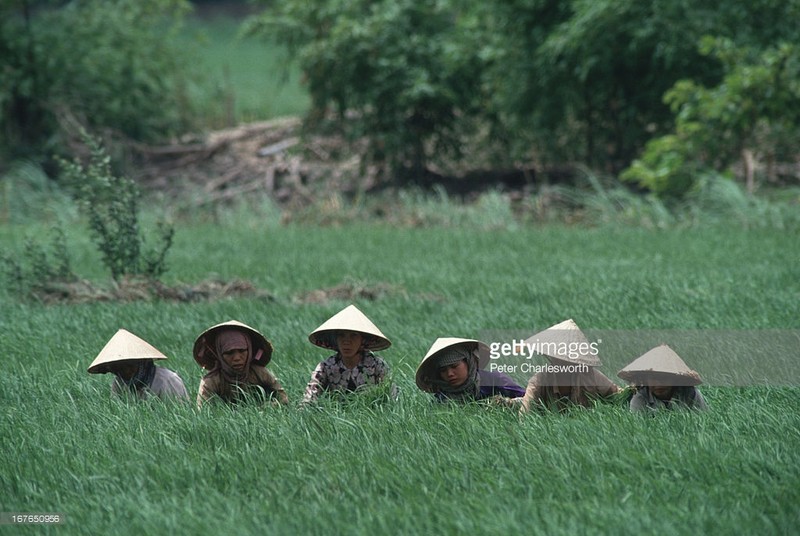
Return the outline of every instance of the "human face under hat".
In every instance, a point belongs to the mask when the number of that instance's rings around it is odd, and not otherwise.
[[[454,388],[460,387],[467,381],[469,374],[469,367],[466,360],[463,359],[455,363],[439,367],[438,370],[439,377],[449,385]]]
[[[675,388],[671,383],[657,378],[648,378],[646,382],[653,396],[661,400],[671,400]]]
[[[335,338],[338,351],[344,362],[351,368],[360,362],[364,346],[364,337],[362,333],[355,331],[340,330],[336,332]]]
[[[227,330],[219,333],[217,341],[222,359],[235,371],[239,373],[245,370],[250,359],[250,353],[247,335],[241,331],[237,330]]]
[[[153,361],[151,360],[125,360],[114,363],[108,365],[109,372],[111,372],[120,377],[126,381],[130,381],[134,376],[145,361]]]

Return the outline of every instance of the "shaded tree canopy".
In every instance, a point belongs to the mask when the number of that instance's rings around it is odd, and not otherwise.
[[[482,125],[509,160],[532,160],[536,162],[580,162],[614,174],[624,169],[640,154],[647,141],[673,131],[677,112],[663,97],[680,80],[689,80],[710,88],[722,82],[732,65],[700,50],[703,37],[725,38],[735,45],[759,50],[797,41],[800,1],[759,0],[718,3],[710,0],[639,1],[635,0],[512,0],[495,4],[472,0],[402,1],[331,0],[311,3],[291,0],[276,4],[250,22],[250,31],[288,45],[304,70],[313,99],[312,117],[323,117],[333,110],[341,118],[346,110],[354,113],[349,124],[350,132],[371,137],[376,156],[386,156],[394,167],[411,166],[414,172],[440,157],[444,148],[456,152],[474,133],[474,125]]]

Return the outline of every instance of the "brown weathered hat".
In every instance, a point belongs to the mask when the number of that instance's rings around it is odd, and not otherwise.
[[[525,344],[534,346],[534,351],[551,359],[572,364],[582,364],[595,367],[602,365],[598,355],[596,343],[590,343],[583,333],[572,319],[568,319],[532,336],[526,340]]]
[[[483,369],[488,364],[490,357],[490,350],[487,344],[480,341],[472,339],[456,338],[447,337],[436,339],[419,365],[417,369],[415,378],[417,386],[422,390],[428,392],[434,392],[433,386],[426,381],[426,378],[434,377],[438,373],[437,369],[437,358],[449,349],[457,348],[462,348],[478,356],[478,369]]]
[[[356,306],[351,304],[322,324],[308,336],[310,342],[315,345],[326,349],[337,350],[336,335],[337,331],[351,331],[361,333],[364,337],[364,348],[373,351],[383,350],[391,346],[391,342]]]
[[[216,338],[220,332],[232,329],[243,331],[251,337],[253,356],[253,364],[265,366],[270,362],[273,351],[273,346],[265,336],[255,329],[241,322],[233,320],[212,326],[207,329],[197,337],[193,347],[193,356],[200,366],[211,371],[217,364],[216,353]]]
[[[106,344],[93,361],[87,370],[89,373],[96,374],[112,372],[110,364],[115,362],[137,360],[162,360],[167,358],[163,353],[139,337],[124,329],[119,329],[116,333]]]
[[[650,380],[657,380],[665,385],[680,386],[694,386],[702,383],[700,376],[697,372],[689,368],[683,360],[667,344],[663,344],[650,350],[635,360],[618,372],[619,377],[635,385],[644,385]]]

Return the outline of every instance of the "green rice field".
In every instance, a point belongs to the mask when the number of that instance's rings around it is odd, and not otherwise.
[[[582,534],[793,534],[800,525],[800,393],[795,371],[800,343],[789,349],[782,380],[741,385],[709,380],[701,389],[710,405],[708,413],[678,412],[646,417],[631,414],[621,402],[568,413],[520,416],[510,409],[484,405],[438,405],[415,387],[414,370],[433,341],[440,336],[478,337],[491,332],[532,333],[571,317],[584,329],[633,332],[651,330],[799,333],[800,243],[794,233],[715,226],[664,230],[612,227],[525,226],[510,230],[346,224],[339,227],[207,224],[198,221],[179,225],[164,282],[174,285],[212,279],[245,279],[272,297],[231,298],[207,302],[148,301],[36,304],[0,292],[0,345],[4,353],[0,387],[0,512],[60,512],[65,522],[54,526],[0,527],[1,534],[465,534],[529,533]],[[89,375],[85,369],[119,327],[133,331],[170,357],[164,364],[180,374],[193,395],[203,373],[190,354],[194,340],[207,326],[235,318],[261,330],[276,347],[270,368],[282,382],[292,402],[284,408],[227,407],[111,399],[109,375]],[[382,353],[401,392],[396,403],[366,393],[344,404],[327,399],[305,410],[298,406],[313,367],[329,353],[308,343],[307,334],[349,303],[356,303],[394,343]],[[69,236],[77,274],[101,283],[108,278],[88,239],[75,227]],[[703,377],[714,378],[725,356],[712,363],[702,341],[680,353]],[[16,252],[33,226],[0,226],[0,249]],[[639,355],[602,354],[604,373],[622,385],[615,372]],[[767,367],[771,362],[769,352],[755,352],[738,366]],[[330,297],[335,287],[371,291],[341,299]]]

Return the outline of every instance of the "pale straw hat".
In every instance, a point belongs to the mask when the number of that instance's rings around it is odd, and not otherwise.
[[[391,346],[391,342],[356,306],[351,304],[347,307],[329,319],[308,335],[310,343],[326,349],[337,350],[336,335],[338,331],[349,331],[361,333],[364,338],[364,348],[373,351],[383,350]]]
[[[602,364],[596,350],[596,344],[593,346],[572,319],[568,319],[528,338],[525,343],[529,345],[535,345],[534,351],[551,359],[572,364],[583,364],[589,366],[597,367]]]
[[[650,350],[635,360],[618,372],[619,377],[635,385],[645,385],[650,380],[657,380],[665,385],[678,386],[694,386],[702,383],[700,376],[697,372],[689,368],[683,360],[667,344],[663,344]]]
[[[445,337],[436,339],[419,365],[417,369],[415,378],[417,386],[422,390],[428,392],[434,392],[433,386],[425,379],[435,377],[438,372],[436,365],[437,358],[441,353],[450,348],[461,346],[478,357],[478,369],[484,369],[490,360],[490,350],[487,344],[480,341],[472,339]]]
[[[273,351],[273,346],[265,336],[255,329],[237,320],[229,320],[229,321],[215,325],[207,329],[198,336],[193,347],[193,356],[200,366],[208,370],[213,369],[217,364],[216,353],[216,338],[220,332],[232,329],[242,331],[250,336],[253,354],[252,364],[264,366],[270,362]]]
[[[116,362],[136,360],[163,360],[167,358],[164,354],[147,342],[130,332],[124,329],[119,329],[116,333],[106,344],[88,368],[88,372],[94,374],[106,373],[111,372],[110,364]]]

